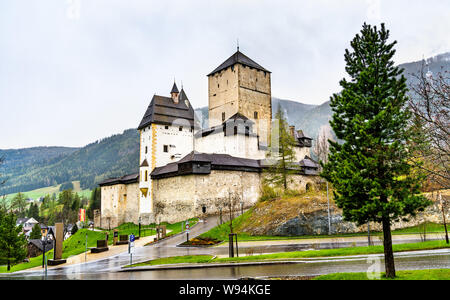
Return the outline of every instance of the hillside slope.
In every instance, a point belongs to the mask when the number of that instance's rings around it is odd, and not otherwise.
[[[15,162],[20,161],[18,152],[9,152],[5,154],[5,164],[0,172],[7,181],[0,189],[0,194],[8,194],[18,192],[23,192],[42,187],[52,186],[70,181],[75,181],[79,180],[82,189],[93,188],[97,183],[106,178],[137,172],[139,163],[139,136],[137,130],[130,129],[123,132],[90,144],[80,149],[73,149],[53,158],[32,163],[26,164],[25,167],[16,167]],[[24,161],[30,160],[27,154],[27,150],[22,153]]]

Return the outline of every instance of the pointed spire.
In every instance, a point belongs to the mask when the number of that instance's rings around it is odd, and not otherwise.
[[[179,93],[179,91],[175,82],[175,79],[174,82],[172,89],[170,93],[172,94],[173,93]]]

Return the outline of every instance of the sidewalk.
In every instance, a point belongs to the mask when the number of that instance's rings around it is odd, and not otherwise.
[[[124,253],[128,252],[128,244],[123,245],[108,245],[109,250],[99,253],[92,253],[89,249],[87,253],[82,253],[77,255],[71,256],[67,259],[66,263],[60,265],[52,266],[48,266],[48,269],[58,268],[81,263],[90,262],[114,256]],[[156,235],[151,235],[153,236],[142,237],[134,241],[136,247],[142,247],[146,244],[153,241]],[[24,270],[25,271],[29,271],[42,270],[42,266],[38,266],[40,267],[36,267]],[[168,229],[167,233],[171,232]]]

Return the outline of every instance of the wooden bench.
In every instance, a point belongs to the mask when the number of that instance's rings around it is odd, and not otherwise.
[[[97,240],[97,247],[95,248],[91,248],[91,253],[98,253],[102,252],[107,251],[109,250],[108,245],[108,244],[107,240]]]
[[[128,244],[129,240],[128,242],[128,235],[119,235],[119,241],[116,242],[116,245],[119,245]]]

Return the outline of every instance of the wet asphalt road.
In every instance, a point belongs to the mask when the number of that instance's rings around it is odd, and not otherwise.
[[[307,259],[290,264],[253,265],[191,269],[161,270],[126,272],[119,272],[121,267],[130,263],[130,256],[127,252],[108,258],[96,261],[74,265],[64,266],[48,270],[47,279],[195,279],[237,279],[243,277],[285,276],[290,275],[300,276],[324,274],[338,272],[365,272],[374,263],[371,259],[375,258],[380,261],[381,271],[385,269],[382,255],[359,256],[351,258],[327,259]],[[176,246],[186,240],[186,234],[182,234],[161,241],[153,245],[136,248],[133,257],[133,263],[163,257],[186,255],[197,255],[202,254],[223,255],[228,253],[227,247],[200,248],[178,247]],[[421,251],[395,254],[397,270],[407,269],[450,268],[450,249]],[[303,245],[278,245],[253,247],[254,254],[303,250],[311,248],[311,245]],[[43,270],[37,271],[24,271],[6,275],[0,275],[0,279],[45,279]],[[190,230],[190,237],[196,236],[208,230],[217,225],[217,218],[211,216],[206,223],[199,223]],[[326,243],[315,245],[315,249],[326,248],[347,247],[356,244],[349,242],[347,243]],[[360,242],[355,245],[367,246],[367,242]],[[246,247],[240,247],[240,253],[245,253]],[[408,240],[402,242],[412,242],[417,240]]]

